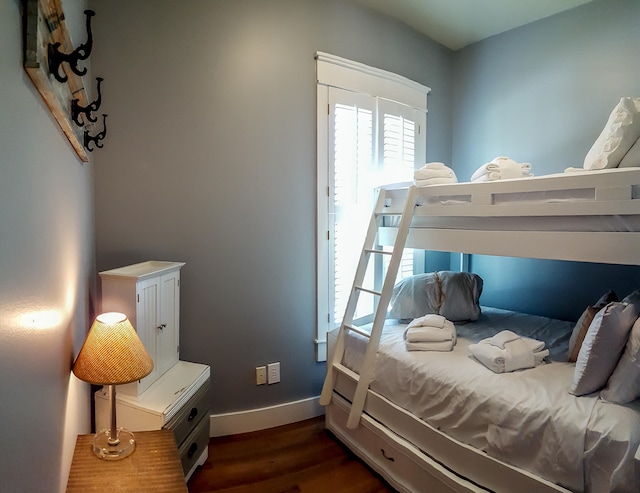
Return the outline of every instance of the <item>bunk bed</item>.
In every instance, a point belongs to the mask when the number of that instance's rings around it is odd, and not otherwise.
[[[618,405],[600,399],[598,391],[577,397],[569,392],[576,364],[561,360],[520,372],[495,374],[470,357],[468,346],[483,335],[513,327],[514,313],[484,307],[478,321],[457,326],[458,342],[451,353],[407,351],[403,343],[406,325],[386,317],[403,248],[640,266],[640,166],[559,174],[491,182],[443,184],[418,187],[408,183],[380,187],[342,326],[329,334],[329,359],[320,403],[326,406],[326,427],[401,492],[474,492],[497,491],[567,492],[640,491],[640,400]],[[535,339],[539,329],[557,338],[556,354],[566,353],[567,340],[575,324],[538,317],[525,317]],[[357,327],[352,319],[359,294],[363,290],[379,297],[372,324]],[[380,290],[364,288],[362,284],[371,256],[389,258],[389,267]],[[458,400],[458,408],[445,407],[450,400]],[[510,380],[511,388],[502,389],[501,384]]]

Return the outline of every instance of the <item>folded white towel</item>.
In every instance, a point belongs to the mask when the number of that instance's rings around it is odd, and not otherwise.
[[[444,169],[437,169],[425,167],[414,171],[414,179],[419,180],[435,178],[454,178],[455,174],[452,169],[448,168]]]
[[[429,162],[424,165],[421,169],[442,170],[451,170],[448,166],[441,162]]]
[[[505,349],[505,344],[519,339],[521,337],[509,330],[505,330],[500,332],[492,337],[480,341],[502,349]]]
[[[511,372],[522,369],[531,368],[541,363],[545,357],[549,354],[548,350],[544,349],[544,342],[525,337],[521,337],[510,331],[503,331],[490,338],[484,339],[476,344],[469,345],[469,349],[473,356],[488,368],[497,373]]]
[[[496,157],[491,162],[484,164],[473,173],[471,177],[472,182],[494,181],[503,179],[527,177],[532,176],[530,163],[519,163],[507,157]]]
[[[407,329],[415,327],[426,327],[443,328],[447,320],[444,316],[436,314],[427,314],[425,315],[414,319],[407,325]]]
[[[431,185],[457,183],[457,180],[452,178],[433,178],[429,179],[415,180],[415,185],[419,187]]]
[[[409,351],[452,351],[454,344],[453,339],[448,341],[436,342],[413,342],[405,341],[406,349]]]
[[[451,341],[454,345],[456,342],[456,332],[455,325],[444,317],[436,314],[429,314],[415,319],[407,325],[404,334],[404,339],[408,342],[414,343],[419,342],[436,342]]]
[[[505,351],[505,372],[510,372],[522,369],[532,368],[535,364],[533,356],[533,352],[522,339],[519,338],[505,343],[504,353]]]
[[[443,328],[429,327],[415,327],[406,330],[406,340],[410,342],[440,342],[453,340],[453,333],[449,330],[443,330]]]
[[[414,180],[417,186],[446,183],[457,183],[457,177],[454,171],[443,163],[438,162],[426,163],[422,168],[414,171]]]

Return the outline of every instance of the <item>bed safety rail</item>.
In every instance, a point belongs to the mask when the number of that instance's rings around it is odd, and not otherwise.
[[[327,365],[327,371],[319,403],[326,406],[330,403],[335,381],[336,371],[349,375],[357,381],[357,385],[347,423],[348,428],[356,428],[359,424],[367,393],[373,374],[376,356],[393,288],[401,261],[416,202],[416,187],[411,185],[408,189],[384,188],[379,189],[378,198],[370,221],[343,319],[338,335],[333,356]],[[345,333],[348,329],[368,338],[364,361],[359,376],[342,364],[345,347]],[[377,300],[371,333],[363,330],[352,324],[359,297],[361,291],[374,295]],[[370,258],[375,255],[390,256],[389,264],[385,274],[381,291],[364,288],[363,284]],[[378,242],[378,233],[384,222],[384,218],[390,216],[400,216],[396,237],[391,251],[384,251]],[[398,207],[398,200],[388,201],[391,196],[402,199]]]

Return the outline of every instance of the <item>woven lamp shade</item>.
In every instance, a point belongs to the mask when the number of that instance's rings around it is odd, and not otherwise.
[[[132,325],[124,314],[115,312],[110,312],[98,316],[94,322],[73,367],[74,374],[81,380],[97,385],[116,385],[130,383],[147,376],[153,370],[153,363]]]

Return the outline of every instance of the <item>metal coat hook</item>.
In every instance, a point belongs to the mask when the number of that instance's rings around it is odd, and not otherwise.
[[[84,121],[79,117],[82,113],[88,122],[94,123],[97,121],[97,117],[92,117],[92,113],[98,110],[101,104],[101,89],[100,89],[103,78],[97,76],[97,88],[98,96],[96,100],[83,107],[79,103],[80,99],[73,99],[71,105],[71,115],[74,122],[80,127],[84,126]]]
[[[103,114],[103,130],[94,136],[91,136],[87,130],[84,131],[84,146],[90,153],[96,148],[101,148],[104,146],[99,142],[105,138],[107,130],[106,124],[106,120],[107,114]],[[92,149],[90,145],[92,141],[96,146]]]
[[[67,62],[73,73],[79,76],[85,75],[87,71],[86,67],[80,70],[77,66],[79,61],[87,59],[90,55],[93,43],[90,18],[96,14],[91,10],[85,10],[86,20],[86,25],[88,37],[87,42],[81,45],[72,52],[68,54],[63,53],[59,51],[60,42],[52,43],[48,43],[48,59],[49,71],[59,82],[63,83],[67,81],[68,77],[64,72],[60,75],[60,67],[63,62]]]

